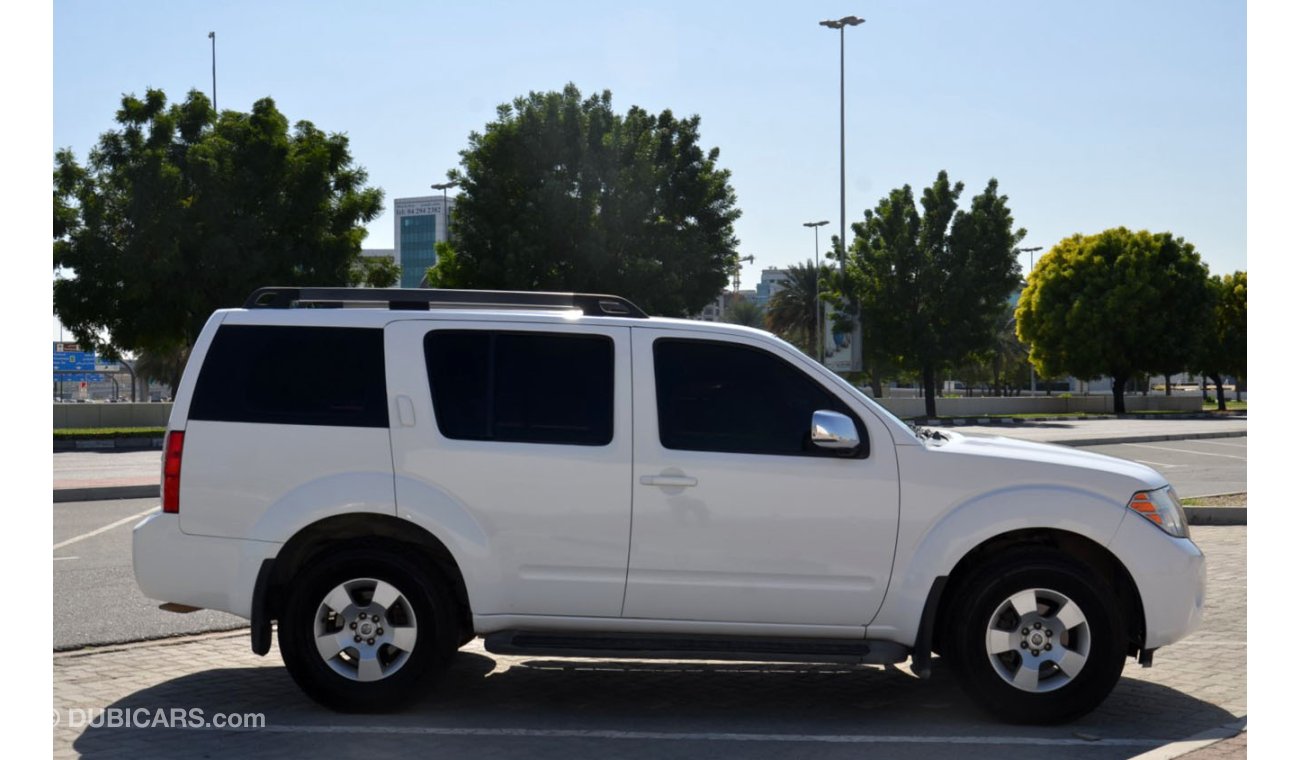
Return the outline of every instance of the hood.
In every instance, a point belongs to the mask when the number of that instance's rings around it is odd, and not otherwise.
[[[1003,437],[968,436],[943,430],[948,441],[934,445],[933,450],[960,457],[970,457],[972,462],[983,459],[982,466],[999,464],[1006,474],[1018,479],[1023,477],[1088,484],[1095,486],[1108,485],[1125,498],[1135,491],[1163,487],[1168,481],[1164,476],[1150,467],[1131,461],[1060,445],[1033,442]]]

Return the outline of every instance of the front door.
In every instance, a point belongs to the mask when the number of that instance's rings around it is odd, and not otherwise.
[[[882,423],[845,391],[814,376],[821,370],[796,352],[742,336],[686,330],[632,329],[635,432],[632,539],[624,617],[782,625],[865,626],[882,603],[892,565],[899,509],[899,490],[893,443]],[[819,409],[836,410],[854,417],[863,445],[854,457],[839,455],[811,446],[811,413]]]

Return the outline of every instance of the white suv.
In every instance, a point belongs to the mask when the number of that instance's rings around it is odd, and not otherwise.
[[[142,591],[174,608],[213,608],[250,619],[253,651],[269,652],[273,620],[287,670],[311,697],[337,710],[396,708],[475,635],[493,652],[564,656],[882,663],[910,660],[917,675],[929,675],[932,652],[943,656],[978,703],[1004,719],[1025,722],[1063,721],[1093,709],[1114,687],[1128,654],[1149,666],[1153,651],[1188,634],[1201,621],[1205,568],[1176,496],[1161,474],[1139,464],[1049,445],[913,430],[818,363],[766,332],[729,325],[647,317],[623,298],[593,295],[459,291],[263,288],[243,308],[217,311],[198,338],[175,398],[163,455],[163,509],[134,528],[134,567]]]

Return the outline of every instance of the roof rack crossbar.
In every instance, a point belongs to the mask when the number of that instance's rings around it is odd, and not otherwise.
[[[304,287],[263,287],[253,291],[244,304],[245,309],[292,308],[309,305],[333,307],[362,303],[381,303],[393,310],[423,310],[435,307],[554,309],[579,309],[587,316],[648,317],[641,309],[623,297],[603,294],[442,289]]]

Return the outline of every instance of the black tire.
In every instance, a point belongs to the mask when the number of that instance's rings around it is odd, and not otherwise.
[[[391,544],[366,544],[327,550],[295,577],[278,624],[278,640],[282,658],[292,678],[309,697],[327,707],[342,712],[387,712],[404,706],[446,666],[460,635],[453,603],[433,566]],[[414,624],[414,642],[407,651],[382,643],[382,635],[373,651],[392,669],[377,680],[362,681],[340,674],[361,663],[346,650],[328,661],[315,644],[319,612],[327,596],[336,588],[357,579],[383,581],[401,593],[401,600],[389,610],[362,604],[355,607],[382,613],[379,625],[388,624],[389,613],[397,623]],[[343,634],[344,616],[327,612],[321,614],[320,624]],[[366,582],[355,586],[354,598],[365,598]]]
[[[1124,617],[1110,587],[1095,572],[1067,557],[1039,549],[1016,552],[977,569],[958,589],[949,617],[945,652],[966,691],[976,704],[1008,723],[1047,724],[1070,721],[1093,710],[1111,693],[1121,674],[1126,656],[1127,635]],[[1010,599],[1032,589],[1044,616],[1034,613],[1021,617]],[[993,656],[985,639],[995,627],[993,637],[1008,636],[1012,649]],[[1076,619],[1074,610],[1056,619],[1054,615],[1072,601],[1085,620],[1082,626],[1067,627]],[[1006,680],[1021,675],[1022,668],[1028,683],[1051,690],[1030,692]],[[1031,621],[1041,621],[1043,626],[1067,631],[1052,638],[1044,638],[1047,629],[1035,630]],[[1072,661],[1058,664],[1037,660],[1040,654],[1043,658],[1069,656]],[[1039,667],[1026,667],[1026,663],[1040,662]],[[1077,671],[1069,675],[1063,664]]]

